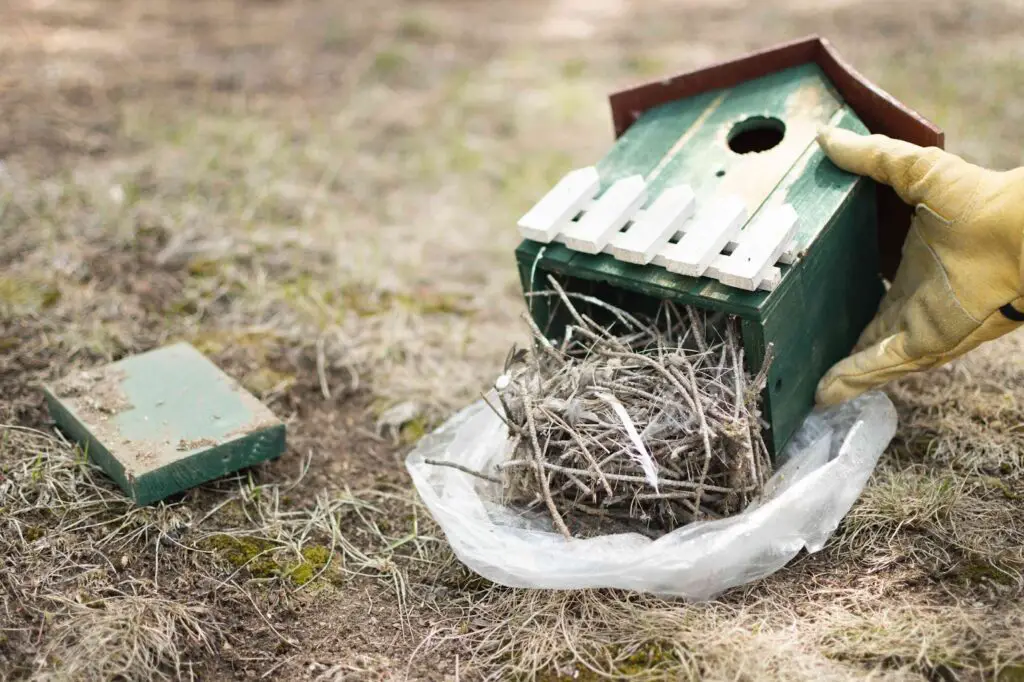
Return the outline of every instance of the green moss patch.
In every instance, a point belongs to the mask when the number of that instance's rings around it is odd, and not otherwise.
[[[280,578],[296,586],[306,585],[315,579],[329,564],[332,554],[328,547],[321,545],[308,545],[301,550],[301,559],[297,559],[274,542],[261,538],[223,534],[218,534],[205,539],[201,544],[201,548],[212,552],[235,569],[246,569],[253,578],[262,579]],[[323,576],[335,583],[340,579],[336,572]]]
[[[537,679],[547,682],[595,682],[609,679],[609,674],[616,679],[663,679],[669,671],[674,670],[678,672],[682,663],[674,647],[670,642],[650,641],[634,647],[617,646],[607,647],[596,652],[588,658],[596,663],[605,674],[600,674],[580,664],[574,664],[570,670],[563,669],[542,671]]]
[[[37,313],[52,307],[60,300],[60,290],[53,284],[32,279],[0,274],[0,313],[11,314]]]

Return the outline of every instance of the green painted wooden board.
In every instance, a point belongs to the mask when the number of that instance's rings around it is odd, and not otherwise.
[[[144,353],[95,369],[76,373],[45,389],[46,401],[57,426],[70,435],[137,504],[146,505],[238,470],[281,455],[285,448],[285,426],[273,413],[224,372],[188,344],[180,343]]]
[[[863,133],[868,130],[837,93],[817,64],[805,64],[725,89],[669,103],[646,112],[617,140],[597,166],[604,187],[623,176],[638,173],[648,179],[650,203],[667,187],[688,183],[700,202],[728,194],[743,198],[751,217],[744,229],[753,224],[760,212],[788,202],[800,216],[796,238],[802,256],[793,266],[781,266],[782,282],[773,292],[740,290],[711,279],[681,276],[654,265],[642,266],[625,263],[607,254],[590,255],[575,252],[562,245],[522,241],[516,253],[524,291],[547,289],[546,276],[553,273],[569,288],[604,297],[629,309],[644,309],[666,299],[740,317],[748,371],[759,371],[766,345],[772,343],[776,352],[764,398],[768,444],[778,453],[813,406],[814,387],[829,367],[848,352],[876,310],[883,292],[878,263],[874,182],[842,171],[827,159],[814,140],[818,128],[828,123]],[[778,119],[786,126],[781,142],[767,152],[739,154],[729,148],[730,132],[754,117]],[[542,328],[558,338],[566,319],[545,300],[532,300],[532,314]]]

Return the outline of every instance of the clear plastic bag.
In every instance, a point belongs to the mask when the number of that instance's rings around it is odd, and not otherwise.
[[[406,464],[422,499],[460,560],[476,573],[501,585],[549,589],[620,588],[699,600],[708,599],[725,590],[763,578],[782,568],[805,547],[810,553],[820,550],[859,496],[886,446],[895,434],[897,419],[894,407],[884,394],[873,391],[843,405],[809,415],[778,460],[781,465],[771,478],[761,499],[736,516],[720,520],[693,523],[653,540],[635,532],[567,540],[540,514],[530,517],[501,503],[501,486],[450,467],[429,464],[424,460],[445,460],[481,472],[490,472],[508,456],[507,427],[482,400],[468,406],[427,437],[408,455]]]

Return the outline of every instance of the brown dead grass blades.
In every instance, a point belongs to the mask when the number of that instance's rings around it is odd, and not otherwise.
[[[210,621],[205,608],[149,596],[126,595],[102,599],[86,604],[67,601],[68,613],[57,628],[41,655],[60,667],[60,675],[54,675],[52,679],[193,679],[192,665],[183,662],[183,643],[202,649],[209,653],[214,651],[215,643],[209,632]]]
[[[644,320],[596,298],[567,292],[552,278],[553,291],[540,292],[564,306],[572,320],[557,346],[528,318],[535,342],[529,350],[512,351],[496,388],[510,429],[512,457],[501,466],[508,502],[531,509],[544,507],[558,531],[571,538],[570,522],[582,536],[623,528],[656,535],[697,520],[727,517],[741,510],[758,495],[771,472],[769,454],[761,436],[759,402],[770,358],[757,378],[745,375],[743,351],[733,319],[709,321],[703,313],[662,301],[653,317]],[[612,314],[613,324],[600,324],[586,313],[587,308]]]

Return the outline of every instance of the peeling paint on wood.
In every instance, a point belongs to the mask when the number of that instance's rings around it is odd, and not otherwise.
[[[45,389],[46,400],[56,424],[73,438],[137,504],[148,504],[232,472],[281,455],[285,445],[285,425],[243,387],[188,344],[177,344],[124,359],[101,368],[76,373]]]

